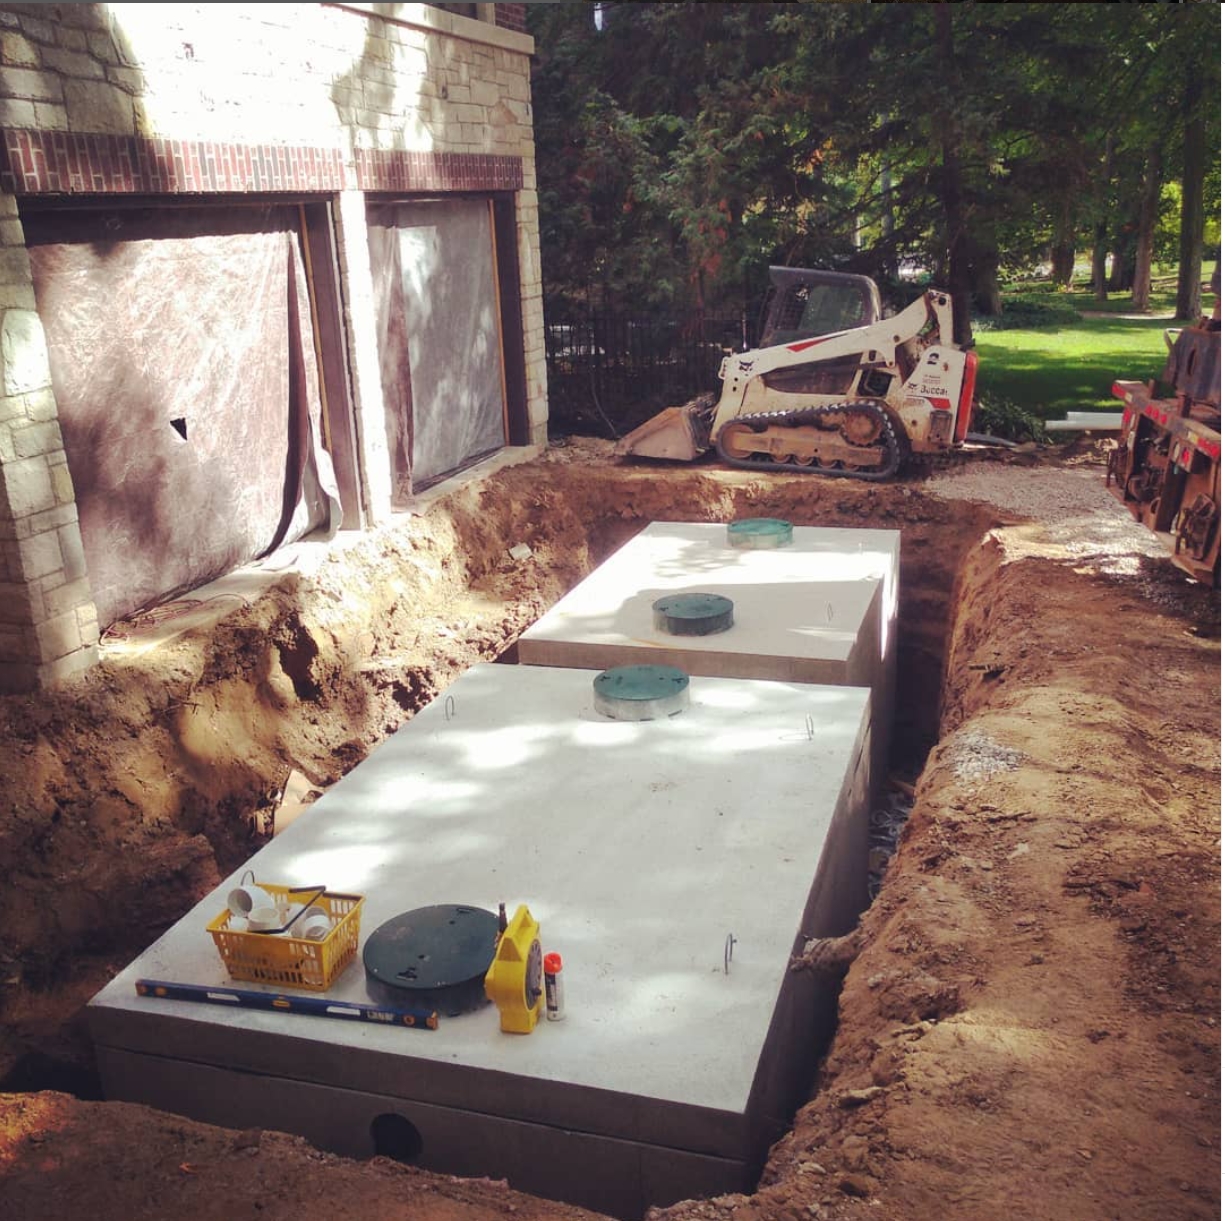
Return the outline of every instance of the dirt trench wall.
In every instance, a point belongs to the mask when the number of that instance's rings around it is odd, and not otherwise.
[[[914,807],[878,899],[862,921],[863,950],[848,973],[840,1001],[839,1028],[814,1098],[773,1153],[760,1190],[737,1215],[743,1221],[782,1215],[802,1192],[814,1216],[980,1219],[987,1216],[1197,1218],[1219,1215],[1220,981],[1219,792],[1219,641],[1203,638],[1139,594],[1140,583],[1104,583],[1042,560],[1008,558],[1005,529],[971,552],[958,581],[944,689],[942,734],[919,781]],[[1171,671],[1186,699],[1169,704]]]

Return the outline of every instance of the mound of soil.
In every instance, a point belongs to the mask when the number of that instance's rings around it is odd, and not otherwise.
[[[894,775],[915,801],[875,902],[864,915],[841,991],[839,1027],[810,1100],[774,1148],[756,1193],[652,1209],[657,1218],[988,1218],[1206,1218],[1219,1216],[1220,714],[1219,598],[1173,569],[1160,542],[1133,524],[1106,493],[1101,455],[1069,446],[1053,457],[994,453],[933,479],[912,475],[886,487],[718,468],[617,465],[605,443],[574,439],[533,460],[448,491],[376,532],[339,542],[246,595],[180,607],[118,627],[93,672],[53,694],[0,698],[0,865],[0,1089],[0,1215],[34,1221],[89,1213],[96,1219],[361,1216],[467,1221],[514,1213],[543,1221],[591,1214],[517,1193],[501,1182],[450,1179],[383,1159],[349,1162],[279,1132],[233,1132],[128,1104],[101,1101],[81,1012],[91,994],[267,840],[291,776],[322,791],[476,660],[511,659],[521,630],[647,522],[777,516],[799,524],[900,529],[903,561]]]

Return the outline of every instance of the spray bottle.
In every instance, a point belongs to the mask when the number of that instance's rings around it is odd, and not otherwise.
[[[560,953],[550,952],[544,956],[543,964],[546,1016],[548,1021],[560,1021],[564,1016],[564,997],[562,979],[562,959]]]

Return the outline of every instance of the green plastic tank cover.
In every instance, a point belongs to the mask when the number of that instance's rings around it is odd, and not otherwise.
[[[654,629],[675,636],[704,636],[728,630],[733,624],[733,602],[729,599],[718,594],[696,592],[666,595],[653,603]]]
[[[729,524],[727,530],[727,540],[730,546],[747,549],[756,548],[762,549],[786,546],[792,542],[793,530],[791,523],[780,519],[766,518],[750,518],[735,521]]]
[[[628,721],[651,720],[675,715],[689,705],[689,678],[683,671],[673,666],[644,664],[611,668],[600,673],[593,682],[595,708],[600,713],[613,719]]]

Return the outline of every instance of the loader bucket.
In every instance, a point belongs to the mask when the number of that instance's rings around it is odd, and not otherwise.
[[[688,406],[668,408],[649,419],[618,442],[614,450],[617,455],[680,461],[692,461],[709,447],[710,421],[699,408]]]

